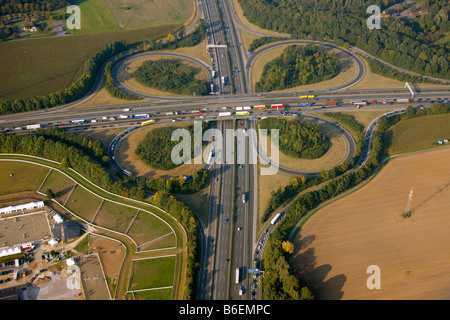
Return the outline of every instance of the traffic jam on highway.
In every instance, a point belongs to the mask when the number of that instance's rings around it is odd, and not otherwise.
[[[138,121],[135,123],[129,123],[129,125],[145,126],[154,123],[159,119],[170,117],[172,122],[196,119],[196,115],[199,115],[198,119],[213,119],[231,117],[249,117],[250,120],[256,120],[256,117],[250,117],[251,113],[259,113],[259,116],[264,116],[270,114],[274,110],[279,111],[276,115],[285,116],[301,116],[301,111],[305,111],[330,107],[343,106],[354,106],[358,109],[364,106],[373,105],[387,105],[413,103],[413,99],[384,99],[383,101],[369,100],[350,101],[349,103],[343,103],[342,100],[331,100],[317,101],[316,95],[299,95],[300,102],[295,104],[278,104],[245,106],[227,107],[217,108],[214,110],[202,107],[195,109],[180,111],[176,111],[148,113],[129,115],[131,109],[127,108],[123,109],[121,114],[117,115],[104,116],[100,119],[76,119],[65,122],[61,122],[42,124],[31,124],[10,128],[2,128],[2,132],[22,130],[34,130],[46,127],[56,127],[85,125],[89,124],[94,126],[99,123],[109,123],[111,127],[112,122],[128,122],[132,119]],[[448,100],[437,98],[437,100],[423,99],[418,99],[414,102],[439,103],[448,103]],[[212,114],[207,116],[208,112]]]

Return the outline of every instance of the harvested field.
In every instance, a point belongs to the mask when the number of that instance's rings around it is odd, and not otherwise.
[[[450,299],[450,235],[447,227],[450,222],[450,168],[447,163],[450,156],[450,148],[442,148],[404,156],[391,160],[373,180],[362,188],[316,212],[304,225],[294,241],[295,249],[291,259],[294,273],[311,288],[318,299]],[[366,270],[370,265],[378,265],[381,271],[381,289],[367,289],[366,282],[370,275]],[[411,187],[414,188],[411,218],[402,218],[402,212],[406,205]]]

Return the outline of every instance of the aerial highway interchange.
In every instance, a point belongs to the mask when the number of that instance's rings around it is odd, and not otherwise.
[[[291,116],[315,118],[314,113],[327,111],[336,112],[357,109],[350,101],[374,101],[365,107],[380,110],[403,112],[409,104],[429,106],[431,101],[448,100],[450,96],[448,88],[428,87],[417,93],[412,102],[398,102],[397,99],[411,99],[411,93],[406,89],[351,90],[352,86],[359,82],[366,72],[360,57],[351,51],[323,41],[289,40],[274,43],[247,55],[243,47],[239,31],[243,26],[238,20],[231,2],[223,0],[199,0],[200,16],[206,21],[208,44],[212,45],[208,51],[211,57],[210,64],[183,54],[145,52],[125,59],[116,65],[113,71],[117,87],[132,94],[154,100],[150,102],[132,102],[125,104],[77,108],[83,102],[87,102],[101,87],[102,74],[98,75],[96,83],[88,96],[77,102],[51,109],[1,116],[0,127],[11,131],[15,128],[37,123],[47,126],[57,125],[78,129],[71,121],[82,118],[85,126],[95,129],[111,126],[122,126],[125,133],[140,129],[142,120],[133,116],[139,114],[145,114],[161,123],[169,124],[175,121],[207,120],[223,132],[227,129],[241,130],[256,129],[256,121],[248,118]],[[203,227],[202,250],[198,296],[199,300],[244,300],[259,299],[259,276],[248,271],[258,269],[267,237],[275,224],[269,221],[262,234],[256,234],[258,175],[257,165],[246,162],[238,163],[210,164],[211,178],[209,205],[209,223]],[[255,58],[260,54],[277,46],[301,43],[312,43],[341,50],[354,60],[358,68],[356,76],[350,81],[335,88],[305,93],[315,97],[309,100],[312,106],[298,107],[299,96],[306,92],[282,93],[253,93],[251,87],[251,70]],[[131,60],[153,55],[181,57],[199,64],[211,74],[213,70],[218,76],[210,80],[217,93],[206,97],[162,97],[143,94],[125,86],[118,77],[119,71]],[[348,157],[353,157],[355,150],[354,140],[347,131],[333,121],[326,121],[344,134],[349,147]],[[244,158],[248,160],[248,140],[238,135],[237,141],[227,141],[227,135],[223,134],[224,153],[231,145],[235,153],[234,144],[247,144]],[[262,105],[269,106],[262,110],[251,109],[246,115],[236,116],[236,107]],[[369,150],[371,135],[376,125],[375,120],[366,131],[365,150]],[[294,175],[319,173],[298,172],[280,166],[281,171]],[[114,147],[122,136],[116,138],[110,151],[114,153]],[[269,107],[273,104],[283,104],[283,109]],[[368,151],[358,162],[358,166],[365,161]],[[335,105],[329,105],[328,101],[340,101]],[[231,116],[221,116],[225,112],[230,112]],[[117,170],[124,170],[117,163]],[[177,114],[167,116],[168,112]],[[192,110],[201,110],[200,114]],[[120,115],[127,115],[122,120]]]

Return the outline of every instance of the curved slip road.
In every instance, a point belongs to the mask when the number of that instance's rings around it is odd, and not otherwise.
[[[320,41],[310,40],[287,40],[270,44],[252,53],[247,62],[245,66],[247,75],[248,87],[251,88],[251,69],[253,65],[254,60],[261,54],[271,49],[281,46],[301,44],[313,44],[322,46],[338,50],[344,53],[354,60],[358,68],[357,74],[353,79],[346,83],[337,87],[326,90],[329,91],[337,91],[346,89],[358,83],[363,77],[365,73],[365,67],[361,59],[357,56],[351,52],[336,45]]]
[[[330,168],[324,169],[327,170],[331,169],[339,165],[355,155],[356,151],[356,144],[351,134],[345,129],[336,122],[320,117],[309,115],[302,115],[302,118],[306,118],[311,119],[317,121],[321,121],[329,125],[335,129],[343,135],[346,140],[348,146],[348,150],[345,159],[338,164]],[[317,176],[321,174],[321,171],[304,171],[287,168],[280,165],[272,161],[272,166],[278,166],[278,170],[285,173],[298,176],[302,175],[307,176]],[[261,151],[259,151],[259,157],[263,162],[268,163],[269,157]],[[262,150],[260,147],[259,150]]]
[[[163,57],[166,56],[178,58],[186,59],[198,64],[207,71],[209,76],[211,77],[210,70],[211,66],[199,59],[186,55],[177,53],[163,52],[151,52],[151,51],[134,55],[126,58],[122,60],[113,67],[112,72],[112,77],[113,75],[115,85],[122,90],[130,94],[146,98],[161,100],[180,101],[188,100],[190,97],[169,97],[150,95],[133,90],[123,84],[119,78],[118,74],[120,69],[126,64],[134,60],[149,56],[159,56]]]

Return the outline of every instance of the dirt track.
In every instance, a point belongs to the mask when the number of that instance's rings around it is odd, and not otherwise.
[[[450,167],[447,162],[450,157],[450,147],[405,156],[392,160],[368,185],[344,198],[331,204],[314,214],[304,226],[294,241],[295,251],[292,257],[292,265],[296,274],[312,289],[318,299],[450,299],[450,234],[448,230],[450,223]],[[370,265],[378,265],[381,270],[381,289],[369,290],[366,286],[366,280],[371,275],[365,272]],[[410,188],[414,187],[411,218],[403,219],[401,215],[406,205]]]

